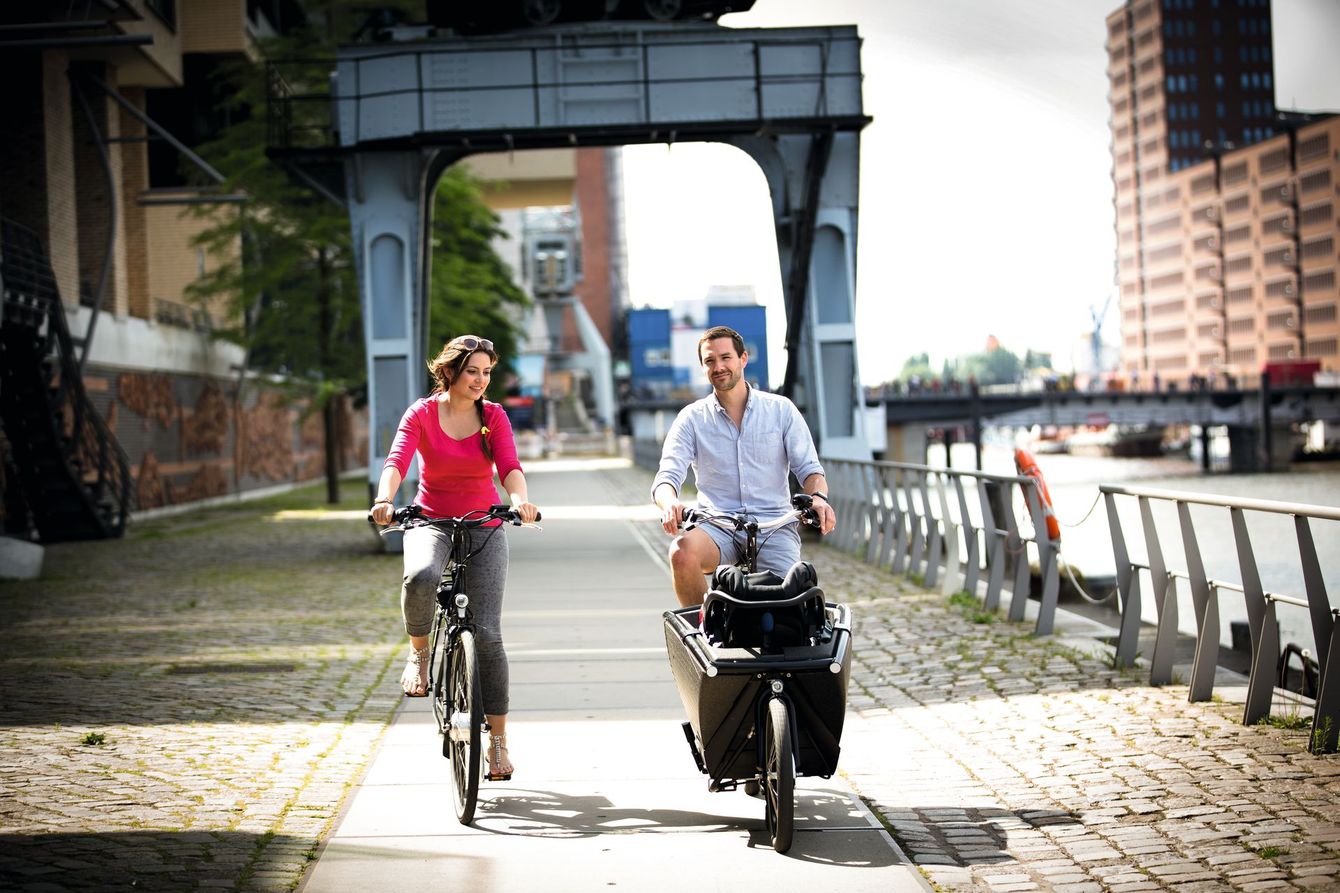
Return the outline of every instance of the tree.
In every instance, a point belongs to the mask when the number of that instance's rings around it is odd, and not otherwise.
[[[222,71],[232,95],[230,124],[197,151],[227,177],[221,191],[246,195],[245,203],[197,210],[211,223],[196,239],[219,262],[188,290],[197,300],[224,300],[227,313],[214,334],[246,348],[248,369],[283,375],[293,390],[312,396],[312,406],[323,412],[328,501],[339,500],[335,400],[367,387],[363,329],[353,262],[351,230],[346,211],[267,159],[266,120],[250,110],[265,108],[267,67],[241,60]],[[462,174],[447,174],[435,197],[435,256],[430,317],[437,348],[443,340],[437,333],[479,331],[510,357],[515,354],[515,329],[504,309],[526,302],[489,243],[499,233],[498,218],[483,205],[477,185]],[[296,94],[325,91],[336,45],[361,21],[349,3],[309,0],[304,6],[310,18],[300,27],[259,44],[264,59],[285,60],[283,74]],[[293,126],[320,128],[329,103],[295,103]]]
[[[905,383],[916,377],[926,381],[933,377],[928,352],[910,356],[905,362],[897,380]]]
[[[969,355],[963,358],[962,366],[966,374],[972,376],[980,384],[1014,384],[1020,379],[1021,365],[1018,356],[1005,348],[997,346],[993,349],[983,352]]]

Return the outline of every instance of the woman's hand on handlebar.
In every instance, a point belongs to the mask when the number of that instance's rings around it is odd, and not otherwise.
[[[526,499],[522,499],[514,497],[512,500],[511,508],[520,518],[523,523],[532,524],[536,522],[540,517],[540,513],[538,507]]]
[[[393,504],[389,502],[375,502],[369,512],[369,516],[373,522],[380,526],[386,526],[391,523],[394,510]]]

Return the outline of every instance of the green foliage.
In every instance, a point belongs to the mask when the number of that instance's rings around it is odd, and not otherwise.
[[[219,70],[224,93],[231,96],[227,110],[228,127],[196,150],[227,178],[220,190],[247,195],[247,201],[237,205],[200,207],[195,213],[211,223],[195,240],[213,259],[205,275],[188,289],[195,298],[223,300],[227,314],[214,334],[246,347],[250,369],[286,375],[300,382],[328,382],[340,389],[360,383],[365,375],[361,316],[352,260],[350,225],[346,211],[266,157],[266,120],[258,111],[266,107],[266,65],[240,60]],[[318,92],[328,80],[335,37],[331,32],[342,4],[313,3],[314,16],[307,25],[281,37],[263,40],[258,44],[265,59],[313,59],[283,67],[288,86],[297,93]],[[322,103],[296,103],[294,126],[316,125],[324,119]]]
[[[1264,725],[1288,731],[1295,731],[1309,728],[1312,723],[1311,716],[1302,714],[1294,707],[1282,715],[1268,715],[1258,720],[1258,725]]]
[[[963,383],[973,378],[980,385],[1018,383],[1030,370],[1050,368],[1052,360],[1050,353],[1027,350],[1024,359],[1004,347],[998,346],[985,351],[962,355],[944,361],[938,373],[932,369],[928,353],[913,354],[905,362],[896,380],[905,384],[915,377],[920,378],[923,383],[938,379],[942,382],[953,380]]]
[[[1014,383],[1020,380],[1022,367],[1018,356],[1006,348],[998,347],[988,351],[972,354],[962,358],[959,365],[961,378],[973,377],[980,385]]]
[[[227,178],[218,190],[247,196],[243,204],[200,206],[193,212],[209,221],[195,242],[212,258],[206,272],[187,292],[196,300],[223,304],[215,336],[244,346],[249,369],[284,376],[290,389],[311,400],[314,411],[344,393],[361,391],[366,385],[366,363],[360,302],[348,212],[297,175],[266,157],[267,123],[260,110],[265,108],[268,77],[281,75],[288,92],[314,101],[292,103],[290,129],[299,136],[321,133],[329,124],[329,80],[337,44],[355,37],[369,15],[368,8],[346,0],[310,0],[302,5],[309,19],[301,27],[258,43],[263,60],[283,61],[273,70],[244,59],[220,70],[220,94],[227,97],[223,118],[229,122],[216,138],[196,150]],[[499,219],[483,202],[478,184],[462,172],[448,171],[435,192],[427,356],[432,357],[450,336],[472,332],[492,340],[506,363],[515,357],[519,331],[514,321],[528,301],[491,245],[503,235]],[[328,456],[328,491],[337,493],[335,459]],[[507,382],[506,367],[495,378],[495,399]],[[332,414],[326,414],[325,425],[334,425]]]
[[[929,356],[926,352],[911,356],[906,360],[898,377],[899,381],[906,382],[914,377],[918,377],[925,381],[934,377],[930,364]]]
[[[104,733],[96,732],[88,732],[83,735],[80,742],[84,746],[98,746],[103,745],[106,741],[106,737]]]

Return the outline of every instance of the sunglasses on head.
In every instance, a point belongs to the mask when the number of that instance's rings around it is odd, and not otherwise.
[[[493,351],[494,345],[490,340],[468,335],[459,337],[450,342],[454,345],[458,345],[468,350],[473,351],[480,349],[487,351]]]

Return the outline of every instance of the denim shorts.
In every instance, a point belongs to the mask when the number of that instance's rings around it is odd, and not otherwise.
[[[759,544],[757,570],[768,570],[784,577],[793,565],[801,559],[801,545],[798,522],[781,527],[759,532],[757,539]],[[742,555],[745,544],[745,537],[743,533],[723,529],[709,522],[697,525],[716,543],[720,553],[719,564],[734,564]]]

